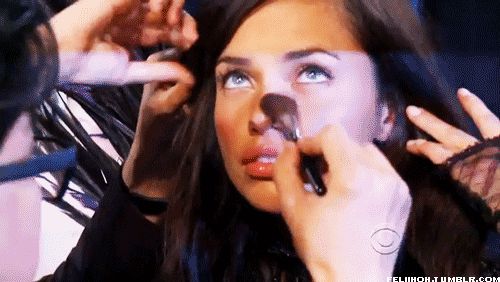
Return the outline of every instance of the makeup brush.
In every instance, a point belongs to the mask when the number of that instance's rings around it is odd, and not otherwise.
[[[286,96],[275,94],[266,94],[262,99],[260,105],[262,110],[271,120],[273,128],[281,132],[287,141],[297,142],[301,136],[299,126],[299,115],[296,102],[292,99]],[[326,193],[326,188],[318,168],[319,157],[313,157],[301,154],[301,167],[309,183],[317,195],[322,196]]]

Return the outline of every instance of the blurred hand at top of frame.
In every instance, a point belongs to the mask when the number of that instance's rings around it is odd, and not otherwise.
[[[195,21],[190,15],[183,11],[184,0],[111,0],[107,1],[95,0],[80,0],[54,16],[50,21],[58,43],[60,62],[60,82],[119,85],[134,83],[145,83],[155,81],[184,81],[192,78],[185,68],[174,62],[135,62],[130,60],[131,55],[128,49],[139,46],[150,46],[162,43],[170,44],[184,50],[189,48],[197,39],[198,35]]]
[[[348,280],[371,281],[382,281],[392,274],[398,251],[405,229],[412,202],[408,187],[385,157],[373,144],[361,145],[352,140],[341,126],[328,126],[317,136],[300,140],[297,144],[287,143],[283,152],[275,164],[275,181],[280,197],[282,214],[291,232],[296,250],[310,272],[315,281],[344,281]],[[327,190],[326,196],[321,197],[304,189],[304,183],[300,175],[300,153],[315,156],[323,156],[328,168],[323,177]]]

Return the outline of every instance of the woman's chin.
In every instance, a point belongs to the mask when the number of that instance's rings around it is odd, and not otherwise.
[[[246,199],[253,207],[259,210],[271,213],[280,213],[281,211],[280,199],[275,185],[273,181],[251,180],[250,183],[247,183],[238,187],[238,190]]]

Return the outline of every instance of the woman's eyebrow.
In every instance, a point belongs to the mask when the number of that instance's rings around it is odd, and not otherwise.
[[[308,48],[294,51],[287,52],[283,57],[283,60],[286,61],[295,60],[310,56],[319,53],[328,55],[338,60],[341,60],[337,53],[329,51],[319,48]],[[226,63],[234,65],[247,66],[251,65],[251,61],[249,58],[229,56],[222,56],[216,61],[216,66],[222,63]]]
[[[222,56],[224,57],[220,57],[217,61],[216,66],[220,64],[221,63],[226,63],[230,64],[243,66],[247,66],[251,64],[251,60],[247,58],[240,57],[226,56]]]
[[[340,58],[338,54],[334,52],[323,50],[325,49],[317,48],[307,48],[309,49],[304,49],[300,50],[287,52],[283,57],[283,61],[288,61],[295,60],[307,57],[312,55],[316,53],[320,53],[328,55],[338,60],[340,60]]]

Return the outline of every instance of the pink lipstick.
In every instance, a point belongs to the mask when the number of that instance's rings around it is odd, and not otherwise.
[[[264,179],[267,180],[271,180],[273,176],[273,165],[276,160],[278,156],[278,150],[272,147],[260,146],[250,148],[250,149],[244,152],[243,157],[243,165],[245,165],[245,170],[247,174],[254,178]]]

